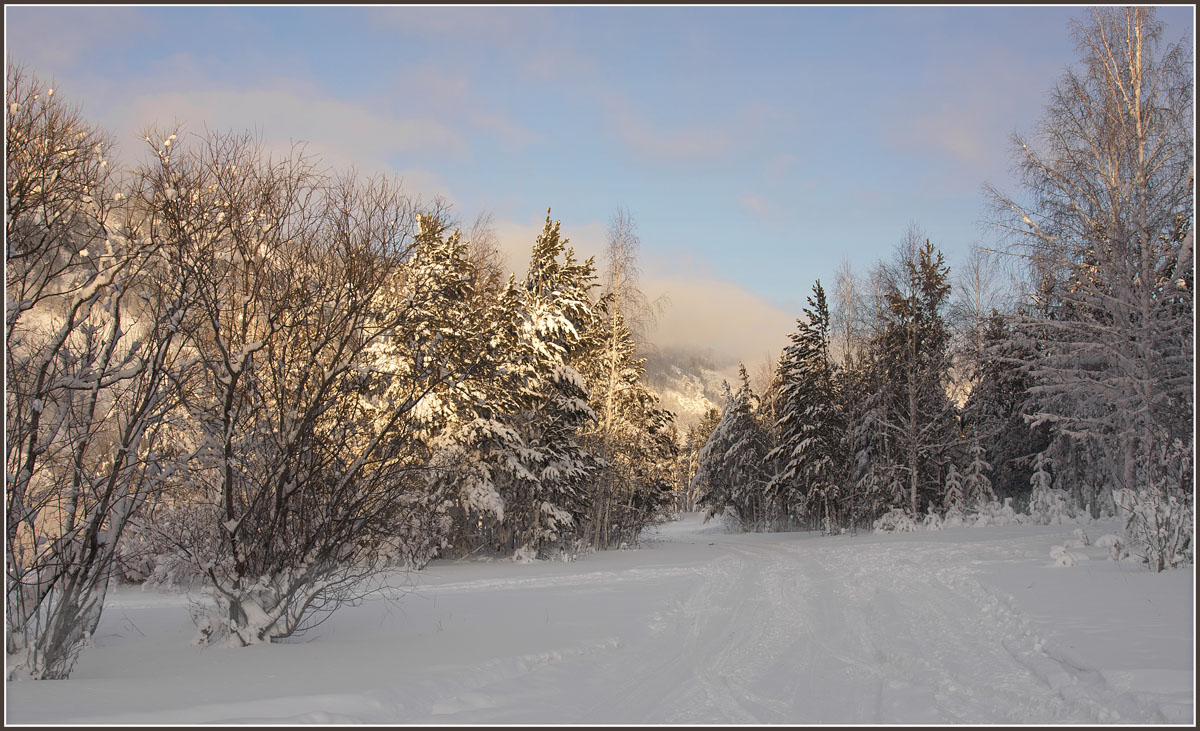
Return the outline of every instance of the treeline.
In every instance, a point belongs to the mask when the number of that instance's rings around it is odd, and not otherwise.
[[[700,451],[692,483],[710,514],[720,513],[744,530],[773,530],[798,524],[832,533],[862,526],[960,522],[967,516],[1017,510],[1044,521],[1079,514],[1124,516],[1131,539],[1154,570],[1192,560],[1194,485],[1194,92],[1190,58],[1181,46],[1161,47],[1162,30],[1149,7],[1102,9],[1074,29],[1082,64],[1059,80],[1034,139],[1014,138],[1015,160],[1025,188],[1020,198],[987,188],[1000,225],[1012,235],[1005,253],[976,249],[955,283],[939,250],[914,227],[888,263],[880,263],[864,278],[842,268],[831,306],[819,281],[765,392],[755,394],[745,372]],[[1000,261],[1017,262],[1015,284],[1006,286]]]
[[[626,213],[614,219],[607,273],[577,258],[548,214],[524,277],[502,275],[486,221],[463,235],[444,205],[412,200],[393,181],[329,172],[300,150],[270,156],[250,136],[147,133],[148,161],[127,172],[112,158],[110,139],[20,67],[8,71],[6,146],[6,644],[9,677],[65,678],[99,619],[112,577],[205,586],[213,601],[193,611],[203,640],[247,645],[301,633],[342,603],[361,599],[389,567],[420,568],[434,556],[483,551],[520,557],[550,557],[632,542],[649,522],[661,520],[672,499],[677,449],[673,420],[645,385],[634,331],[636,234]]]

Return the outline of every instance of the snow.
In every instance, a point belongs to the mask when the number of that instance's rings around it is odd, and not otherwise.
[[[807,533],[731,534],[693,514],[653,531],[641,548],[585,555],[575,562],[435,561],[419,573],[395,575],[393,597],[341,609],[313,633],[288,642],[236,648],[194,646],[187,596],[123,587],[111,590],[102,621],[69,680],[7,682],[7,723],[127,724],[238,723],[1012,723],[1194,723],[1194,566],[1154,574],[1135,562],[1111,561],[1103,540],[1081,546],[1073,525],[1014,525],[830,537]],[[1115,520],[1085,525],[1091,535],[1120,534]],[[1086,560],[1062,567],[1050,555],[1056,546]]]

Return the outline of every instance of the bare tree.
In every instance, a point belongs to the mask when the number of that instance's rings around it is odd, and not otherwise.
[[[968,362],[975,363],[981,358],[988,322],[993,313],[1008,313],[1011,309],[1013,294],[1007,283],[1001,254],[975,244],[970,249],[966,260],[958,271],[949,308],[949,319],[954,331],[955,343],[953,350]]]
[[[36,79],[10,67],[8,79],[6,143],[6,398],[6,614],[9,675],[65,679],[99,619],[119,540],[134,512],[169,476],[175,464],[167,436],[177,393],[170,375],[179,359],[178,332],[190,302],[190,283],[179,272],[176,254],[145,234],[146,218],[119,190],[110,165],[108,141]]]
[[[499,294],[506,283],[506,260],[503,252],[499,247],[499,239],[495,229],[492,215],[487,212],[478,214],[466,234],[466,239],[469,249],[469,259],[477,280],[475,287],[478,291]]]
[[[836,272],[832,292],[833,308],[831,312],[831,327],[833,335],[831,342],[831,352],[838,358],[841,365],[850,368],[855,358],[855,351],[862,346],[863,339],[862,335],[861,312],[863,308],[862,295],[860,291],[861,283],[855,274],[848,258],[843,258]]]
[[[285,637],[310,627],[339,605],[361,599],[387,564],[396,537],[414,514],[426,515],[428,449],[419,410],[438,386],[462,377],[438,356],[441,336],[431,329],[430,313],[467,282],[456,272],[413,267],[422,225],[413,204],[389,180],[358,181],[352,174],[330,178],[299,150],[278,160],[267,156],[250,136],[208,135],[191,148],[162,157],[143,179],[142,200],[154,213],[154,237],[182,248],[197,303],[182,327],[194,366],[187,376],[188,443],[192,449],[168,511],[178,522],[162,526],[165,535],[209,583],[219,614],[198,617],[202,635],[241,646]],[[391,344],[398,357],[379,358],[379,348]]]

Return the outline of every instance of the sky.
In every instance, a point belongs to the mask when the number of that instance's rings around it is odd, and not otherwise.
[[[843,260],[861,274],[890,255],[914,223],[945,253],[952,272],[974,243],[990,244],[998,235],[988,224],[983,184],[1017,190],[1010,168],[1012,133],[1033,131],[1052,85],[1077,58],[1067,24],[1088,12],[1082,7],[888,7],[729,6],[589,7],[302,6],[80,7],[5,5],[6,62],[22,64],[116,138],[122,159],[135,160],[146,129],[181,124],[186,132],[253,130],[275,148],[300,140],[330,165],[399,176],[413,196],[445,198],[467,227],[481,213],[490,214],[511,270],[522,273],[548,207],[579,254],[601,256],[609,221],[620,208],[632,214],[641,243],[642,290],[665,305],[651,340],[664,347],[707,352],[720,365],[758,362],[784,346],[816,278],[829,285]],[[1190,5],[1159,8],[1167,40],[1194,48],[1194,10]]]

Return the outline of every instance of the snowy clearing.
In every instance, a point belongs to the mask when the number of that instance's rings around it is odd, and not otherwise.
[[[588,555],[573,563],[437,562],[408,578],[409,589],[395,602],[378,599],[343,609],[309,635],[287,643],[236,649],[194,646],[186,596],[125,587],[111,593],[99,630],[68,680],[7,682],[7,723],[128,724],[233,723],[1194,723],[1194,566],[1155,575],[1133,562],[1113,562],[1097,539],[1120,528],[1112,521],[1083,526],[1093,543],[1079,547],[1074,525],[963,528],[905,534],[826,537],[805,533],[732,535],[691,515],[655,530],[651,541],[637,549]],[[1051,549],[1070,543],[1076,565],[1058,566]]]

